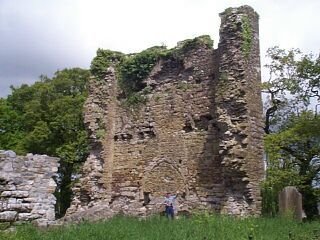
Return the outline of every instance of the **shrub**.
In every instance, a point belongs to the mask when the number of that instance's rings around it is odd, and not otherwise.
[[[146,86],[143,81],[149,74],[152,69],[158,60],[166,51],[166,47],[162,46],[154,46],[156,47],[149,48],[139,53],[127,56],[124,60],[119,66],[118,70],[119,74],[119,86],[124,92],[126,96],[130,96],[133,92],[137,92],[142,90]]]
[[[123,60],[125,55],[123,53],[115,51],[100,49],[100,47],[97,51],[97,53],[96,57],[92,60],[90,68],[91,74],[98,78],[99,79],[103,79],[104,76],[107,69],[112,63],[116,65],[117,64]]]

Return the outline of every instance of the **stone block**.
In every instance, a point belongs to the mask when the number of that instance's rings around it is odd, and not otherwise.
[[[12,191],[4,191],[1,193],[1,197],[8,197],[12,196]]]
[[[3,153],[5,153],[7,157],[14,158],[16,157],[16,153],[15,152],[11,150],[8,150]]]
[[[19,213],[18,216],[17,220],[20,221],[30,221],[36,219],[40,217],[41,216],[36,214],[30,213]]]
[[[299,221],[303,221],[302,220],[305,216],[302,206],[302,196],[299,192],[296,187],[292,186],[286,186],[279,194],[279,212],[281,216],[290,217],[292,217]]]
[[[1,163],[0,162],[0,166],[3,172],[9,173],[13,171],[13,167],[12,162],[7,162],[9,161]]]
[[[22,191],[16,190],[18,191],[13,191],[12,194],[13,197],[20,198],[25,198],[29,196],[29,192],[27,191]]]
[[[17,216],[17,212],[15,211],[3,211],[5,212],[0,212],[0,222],[11,222],[15,221]]]
[[[55,210],[53,209],[48,209],[46,212],[45,216],[47,217],[45,218],[51,221],[55,220]]]
[[[48,221],[45,219],[35,219],[37,220],[33,220],[32,222],[36,227],[41,228],[47,228],[48,226]]]

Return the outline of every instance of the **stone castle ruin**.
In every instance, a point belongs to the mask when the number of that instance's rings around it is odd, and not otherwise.
[[[114,67],[109,67],[102,82],[91,78],[88,98],[85,105],[85,122],[89,131],[91,144],[91,152],[83,168],[82,176],[74,189],[74,198],[65,218],[74,219],[80,216],[100,218],[119,213],[140,216],[148,215],[162,211],[163,196],[167,192],[178,192],[177,211],[210,210],[221,213],[240,215],[256,215],[260,213],[261,201],[259,184],[263,176],[263,142],[262,104],[260,89],[260,66],[258,20],[258,15],[251,7],[243,6],[238,8],[230,8],[221,13],[220,41],[217,49],[213,49],[198,38],[196,44],[184,49],[179,58],[160,59],[144,82],[148,90],[145,94],[147,101],[134,109],[124,106],[121,101],[121,92],[117,83],[116,73]]]
[[[137,216],[146,216],[163,211],[163,197],[166,192],[179,192],[176,207],[178,212],[191,212],[195,210],[205,210],[242,216],[259,214],[261,209],[260,183],[264,174],[263,165],[263,136],[262,105],[260,89],[260,66],[258,20],[258,15],[251,7],[244,6],[237,8],[230,8],[221,13],[220,41],[217,50],[206,44],[207,37],[199,37],[186,46],[186,41],[178,44],[180,55],[176,57],[160,58],[144,81],[146,87],[143,91],[146,101],[138,106],[130,107],[123,104],[115,70],[112,66],[107,69],[103,80],[91,79],[88,97],[85,104],[85,122],[89,133],[91,150],[82,170],[82,175],[73,188],[74,196],[70,207],[63,220],[96,219],[106,218],[119,213]],[[53,193],[56,187],[52,178],[57,171],[59,159],[29,154],[25,157],[12,156],[0,152],[0,222],[29,221],[36,221],[44,225],[53,221],[55,200]]]

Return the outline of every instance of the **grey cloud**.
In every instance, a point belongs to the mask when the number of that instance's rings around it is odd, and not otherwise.
[[[23,0],[25,6],[14,5],[9,1],[2,1],[0,4],[0,33],[0,44],[1,48],[0,55],[0,97],[6,96],[10,91],[9,86],[13,85],[17,86],[23,83],[33,83],[42,74],[51,76],[56,70],[68,67],[83,67],[88,68],[90,61],[87,55],[81,48],[80,43],[77,39],[77,32],[72,32],[72,22],[67,19],[61,19],[58,11],[54,13],[50,9],[51,5],[42,6],[45,13],[38,13],[39,9],[28,8]],[[23,7],[27,7],[24,12]]]

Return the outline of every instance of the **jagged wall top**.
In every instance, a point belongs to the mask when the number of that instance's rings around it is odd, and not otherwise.
[[[195,45],[178,58],[172,57],[160,59],[153,67],[144,82],[149,88],[144,94],[146,101],[137,108],[127,108],[121,104],[122,95],[117,83],[116,75],[113,67],[108,69],[103,81],[91,81],[86,106],[85,120],[92,137],[90,156],[84,166],[84,176],[76,187],[74,201],[68,212],[69,216],[83,212],[97,212],[89,210],[104,206],[105,215],[121,212],[136,215],[152,214],[161,210],[162,195],[167,191],[180,191],[179,210],[188,211],[195,209],[210,209],[219,212],[240,215],[259,214],[261,201],[259,187],[263,175],[262,152],[262,104],[260,90],[260,65],[258,23],[258,15],[248,6],[226,10],[222,15],[219,46],[216,50],[204,45]],[[98,138],[98,132],[104,132],[103,138]]]

